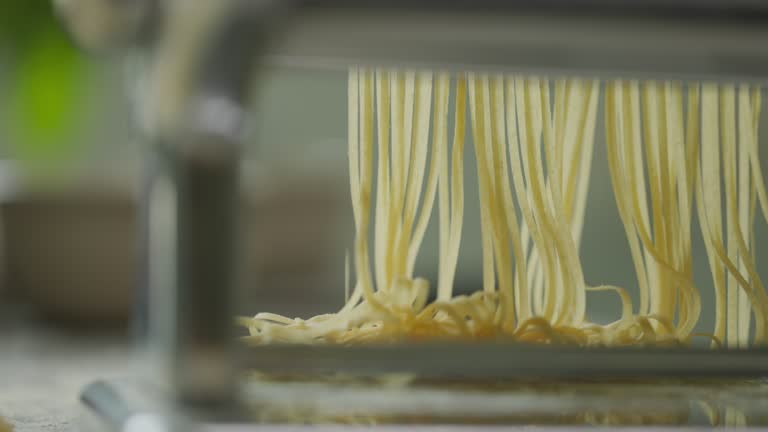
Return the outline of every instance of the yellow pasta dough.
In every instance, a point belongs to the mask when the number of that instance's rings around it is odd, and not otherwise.
[[[754,230],[757,208],[768,223],[768,201],[758,157],[758,121],[761,103],[759,88],[726,84],[622,81],[600,82],[583,79],[558,79],[474,73],[451,75],[439,72],[354,68],[349,71],[348,91],[349,177],[356,236],[352,260],[356,281],[340,311],[303,320],[265,313],[239,320],[250,330],[250,343],[318,343],[351,344],[443,339],[501,340],[582,345],[644,345],[687,344],[695,336],[710,337],[714,346],[742,347],[765,343],[768,300],[756,268]],[[606,145],[614,195],[636,272],[640,298],[636,305],[624,287],[588,284],[584,276],[579,254],[601,93],[604,100]],[[463,230],[465,135],[471,133],[478,173],[483,269],[477,292],[469,296],[452,294]],[[701,312],[700,288],[694,283],[692,244],[694,215],[699,219],[716,299],[716,323],[710,334],[693,334]],[[438,277],[435,286],[414,274],[414,268],[436,201],[439,238]],[[621,318],[605,326],[592,323],[586,317],[588,291],[611,291],[622,300]]]

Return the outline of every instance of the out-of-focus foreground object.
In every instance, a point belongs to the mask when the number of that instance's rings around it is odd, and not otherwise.
[[[76,38],[83,46],[93,50],[102,50],[125,47],[150,34],[152,30],[152,20],[157,17],[156,11],[159,2],[155,0],[54,0],[55,4],[60,15]]]

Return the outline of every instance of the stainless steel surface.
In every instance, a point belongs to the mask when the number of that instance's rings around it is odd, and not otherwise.
[[[188,154],[171,145],[158,144],[163,155],[158,175],[150,193],[148,212],[150,216],[148,245],[150,296],[150,334],[160,335],[155,346],[167,352],[167,369],[177,398],[192,403],[202,402],[231,401],[234,387],[231,359],[233,331],[230,321],[234,311],[232,293],[237,282],[235,273],[238,205],[237,194],[238,152],[234,144],[223,141],[220,137],[195,135],[188,138],[189,142],[199,142],[203,150],[213,150],[220,152],[212,157]]]
[[[133,382],[115,380],[111,381],[97,381],[87,386],[81,396],[81,401],[88,411],[79,420],[79,429],[85,431],[134,432],[169,432],[175,430],[196,430],[193,424],[172,408],[162,396],[157,393],[158,389],[149,385]]]
[[[268,47],[269,61],[295,65],[343,67],[350,63],[409,65],[436,68],[515,71],[519,72],[599,76],[670,77],[765,80],[768,75],[768,15],[764,3],[715,1],[704,2],[678,1],[648,3],[592,1],[486,1],[472,3],[427,1],[409,2],[359,1],[298,2]]]
[[[426,377],[520,378],[531,377],[553,378],[566,377],[762,377],[768,376],[768,351],[761,349],[737,351],[716,351],[705,349],[597,348],[588,349],[552,346],[529,346],[510,344],[478,344],[424,344],[385,346],[356,346],[352,347],[268,346],[252,348],[242,360],[242,369],[279,373],[329,373],[340,372],[369,374],[382,373],[409,373]]]
[[[158,66],[153,98],[157,119],[155,130],[162,138],[190,125],[189,118],[212,131],[232,129],[229,113],[236,112],[242,104],[250,63],[239,63],[254,54],[259,64],[272,54],[304,62],[376,62],[417,65],[585,74],[679,76],[703,78],[760,79],[768,75],[768,55],[766,10],[747,3],[710,2],[698,9],[684,2],[656,3],[641,11],[627,4],[608,7],[603,2],[580,2],[578,8],[557,2],[480,2],[469,8],[458,3],[340,2],[298,2],[289,7],[270,9],[272,2],[230,2],[205,16],[220,17],[194,21],[201,13],[185,8],[171,10],[172,19],[188,14],[198,26],[167,27],[159,53],[165,64]],[[383,349],[378,353],[359,350],[329,352],[324,349],[299,349],[294,352],[302,359],[293,370],[316,368],[377,371],[408,369],[421,356],[442,362],[444,368],[431,369],[470,373],[510,374],[530,373],[533,368],[543,374],[587,373],[596,364],[603,366],[602,372],[625,373],[640,366],[652,374],[734,373],[736,363],[745,362],[742,372],[750,375],[764,373],[761,351],[729,358],[698,352],[700,367],[690,367],[690,355],[667,354],[668,362],[654,368],[651,357],[614,367],[616,357],[622,360],[638,356],[638,352],[573,353],[573,357],[557,352],[570,360],[564,363],[534,355],[510,367],[511,357],[525,353],[509,353],[493,366],[493,355],[478,356],[488,362],[470,372],[466,362],[453,360],[442,351]],[[270,365],[286,369],[292,366],[285,355],[293,348],[267,348],[252,351],[253,366]],[[195,328],[194,321],[211,322],[213,316],[204,314],[205,309],[185,306],[176,309],[190,315],[175,322]],[[262,23],[261,32],[271,28],[280,29],[263,38],[244,38],[244,28]],[[186,212],[202,209],[180,207],[176,216],[180,222]],[[197,46],[181,36],[194,29]],[[186,290],[203,290],[206,285],[194,286],[176,282]],[[197,267],[179,267],[179,279]],[[177,296],[195,298],[194,294],[179,290]],[[203,236],[198,232],[179,232],[181,236]],[[225,115],[195,116],[200,113],[217,112]],[[385,361],[373,361],[383,353],[388,353]],[[230,196],[223,187],[215,195]],[[220,279],[227,282],[231,278],[220,271]],[[223,255],[207,249],[210,258]],[[201,155],[216,147],[202,147]],[[231,292],[225,287],[220,294],[225,297]],[[212,204],[218,199],[212,194],[208,198]]]
[[[253,408],[257,421],[266,422],[322,423],[335,421],[352,423],[370,421],[380,424],[417,424],[466,423],[480,425],[544,424],[613,426],[644,425],[648,426],[677,425],[745,426],[766,424],[765,411],[768,407],[768,388],[763,384],[748,382],[687,381],[683,380],[625,381],[538,381],[534,380],[448,383],[403,382],[382,380],[374,385],[369,381],[348,379],[347,383],[302,381],[286,382],[254,381],[248,388],[246,399]],[[744,420],[724,419],[722,413],[735,409],[741,412]]]
[[[471,2],[422,0],[413,2],[399,1],[300,0],[289,2],[261,1],[228,1],[236,10],[235,15],[254,23],[253,28],[270,37],[261,61],[297,65],[343,67],[350,63],[392,64],[463,69],[520,71],[538,73],[614,76],[660,76],[669,77],[764,80],[768,73],[768,49],[763,42],[768,34],[768,10],[764,2],[749,0],[712,0],[697,2],[689,0],[655,1],[639,4],[629,1],[582,0],[573,1],[485,0]],[[74,32],[91,45],[102,46],[124,45],[140,36],[147,42],[175,32],[168,24],[182,7],[188,10],[209,8],[201,3],[191,7],[179,1],[57,0],[62,12]],[[97,31],[92,22],[103,23]]]
[[[90,424],[102,430],[144,431],[151,430],[164,431],[179,428],[186,430],[280,430],[285,422],[324,424],[338,422],[349,424],[372,423],[385,430],[392,425],[427,430],[446,424],[472,423],[475,428],[515,430],[522,425],[534,423],[560,425],[557,431],[579,426],[621,426],[644,425],[653,429],[663,426],[758,426],[767,424],[768,386],[763,382],[742,381],[726,382],[713,380],[599,381],[539,381],[535,380],[480,382],[423,382],[402,380],[341,377],[337,380],[285,379],[251,379],[245,391],[246,408],[218,421],[193,422],[194,413],[183,413],[164,403],[154,387],[148,383],[121,381],[101,381],[88,386],[81,399],[91,412]],[[335,425],[336,430],[344,430],[350,427]],[[728,416],[734,408],[740,414]]]
[[[147,95],[147,108],[155,121],[148,132],[153,143],[157,169],[148,188],[146,209],[148,238],[146,244],[149,278],[149,333],[158,337],[154,345],[166,362],[163,370],[169,378],[173,400],[187,405],[204,407],[229,406],[235,401],[234,347],[232,318],[238,279],[238,251],[240,200],[239,188],[240,134],[242,110],[251,73],[252,45],[240,43],[252,33],[231,12],[232,1],[219,1],[191,9],[185,2],[168,2],[170,18],[153,61],[151,93]]]
[[[122,399],[115,389],[103,381],[98,381],[88,385],[83,391],[81,398],[82,403],[91,410],[98,414],[97,419],[102,429],[109,431],[118,431],[122,429],[122,425],[138,410],[132,407]]]

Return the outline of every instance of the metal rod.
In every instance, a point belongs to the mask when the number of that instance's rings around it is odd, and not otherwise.
[[[768,377],[767,351],[763,349],[736,351],[716,351],[705,349],[683,349],[623,348],[586,349],[565,347],[506,344],[425,344],[420,345],[363,346],[347,347],[315,346],[275,346],[253,347],[241,361],[241,369],[278,373],[313,373],[336,372],[371,374],[394,373],[410,373],[425,377],[513,378],[609,377]]]
[[[176,205],[175,263],[176,275],[172,287],[174,294],[168,318],[171,326],[169,345],[173,388],[179,400],[186,403],[209,402],[216,400],[231,402],[234,388],[231,357],[233,332],[231,323],[236,277],[235,241],[237,234],[237,207],[239,150],[236,145],[216,136],[197,135],[187,139],[198,142],[197,151],[185,151],[175,146],[166,146],[166,166]]]
[[[81,418],[79,430],[94,430],[114,432],[156,432],[195,431],[199,429],[194,423],[180,413],[173,411],[170,406],[157,396],[157,389],[139,382],[113,381],[97,381],[88,385],[83,391],[80,397],[83,404],[88,408],[87,417]]]
[[[116,390],[105,381],[97,381],[88,385],[83,391],[80,398],[82,402],[96,418],[100,422],[101,429],[111,431],[120,431],[123,425],[137,410],[125,403]]]
[[[259,38],[232,8],[236,2],[223,0],[189,8],[187,2],[173,2],[166,34],[156,50],[148,107],[152,117],[151,130],[158,167],[148,198],[149,305],[151,329],[158,341],[155,345],[165,363],[162,370],[169,378],[172,399],[184,408],[204,408],[210,411],[227,410],[236,405],[235,330],[232,320],[239,282],[239,167],[241,156],[241,125],[252,73],[251,65]]]
[[[765,18],[768,13],[768,5],[762,0],[648,0],[641,2],[630,0],[476,0],[469,2],[462,0],[297,0],[292,3],[297,8],[307,10],[363,10],[375,13],[386,11],[408,12],[415,11],[427,11],[431,12],[454,11],[471,14],[480,11],[504,12],[535,11],[545,11],[570,14],[655,16],[659,17],[680,16],[693,19],[711,17],[718,19],[750,18]]]
[[[700,79],[738,79],[764,81],[768,75],[768,7],[753,1],[677,1],[643,3],[641,8],[635,2],[577,1],[515,1],[441,2],[425,0],[412,2],[359,1],[298,1],[286,17],[266,53],[266,62],[295,65],[343,67],[351,63],[439,68],[613,77],[619,76]]]

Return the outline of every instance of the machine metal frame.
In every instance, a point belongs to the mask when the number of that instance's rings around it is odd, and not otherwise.
[[[342,68],[351,64],[402,65],[418,68],[611,77],[721,80],[745,80],[762,83],[768,78],[768,4],[755,0],[648,0],[641,2],[598,0],[419,0],[300,0],[219,0],[212,2],[145,0],[136,4],[153,13],[131,14],[132,27],[111,40],[134,40],[148,58],[147,83],[141,109],[148,138],[153,142],[154,163],[144,200],[149,333],[164,362],[163,375],[175,405],[193,409],[237,406],[237,373],[244,368],[291,371],[415,372],[425,374],[493,377],[546,376],[768,376],[768,351],[719,352],[690,350],[574,349],[566,348],[492,345],[472,345],[471,362],[467,354],[468,345],[423,345],[349,348],[269,347],[237,349],[231,323],[232,305],[237,295],[238,183],[242,123],[253,78],[265,64]],[[84,401],[117,431],[133,416],[112,408],[120,403],[102,382],[84,391]],[[81,26],[76,13],[66,16],[76,34]],[[108,401],[109,409],[94,400]],[[119,0],[101,0],[118,5]]]

